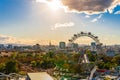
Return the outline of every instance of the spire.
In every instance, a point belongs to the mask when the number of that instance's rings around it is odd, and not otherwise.
[[[49,45],[51,48],[51,42],[50,40]]]

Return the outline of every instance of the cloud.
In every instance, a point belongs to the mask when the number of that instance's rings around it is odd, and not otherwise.
[[[112,13],[114,8],[118,5],[120,5],[120,0],[60,0],[60,2],[61,2],[63,7],[60,8],[65,8],[63,9],[67,12],[76,12],[81,13],[92,14],[96,14],[103,13],[109,11],[111,13]],[[54,1],[52,0],[37,0],[35,1],[40,2],[49,3],[50,1]]]
[[[120,40],[119,36],[111,34],[107,34],[105,35],[101,35],[101,42],[104,42],[102,43],[112,45],[115,44],[120,44]]]
[[[113,14],[120,14],[120,9],[119,11],[117,11]]]
[[[37,40],[25,39],[20,39],[10,36],[4,35],[0,35],[0,43],[5,44],[34,44],[38,41]]]
[[[0,35],[0,43],[5,43],[3,44],[8,43],[15,43],[17,40],[14,38],[10,36],[2,35]]]
[[[54,30],[58,28],[64,28],[73,27],[75,24],[73,22],[70,22],[66,23],[57,23],[54,25],[55,26],[50,29],[53,30]]]
[[[37,43],[41,45],[49,45],[49,41],[50,42],[55,45],[58,44],[58,41],[54,40],[46,40],[32,39],[22,39],[10,36],[6,35],[1,35],[0,33],[0,44],[7,44],[20,45],[33,45]]]
[[[109,12],[113,12],[112,11],[116,6],[120,4],[120,0],[61,0],[64,6],[66,6],[66,10],[68,11],[79,12],[83,12],[89,14],[93,14],[106,12],[108,9]]]
[[[85,18],[90,18],[90,15],[86,15]]]
[[[100,14],[100,15],[92,20],[91,21],[91,22],[95,22],[99,20],[99,18],[100,20],[103,15],[104,14]]]
[[[91,21],[91,22],[95,22],[99,19],[96,18]]]

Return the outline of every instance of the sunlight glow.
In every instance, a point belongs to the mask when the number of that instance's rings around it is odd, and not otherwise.
[[[61,8],[63,8],[63,6],[60,0],[36,0],[36,2],[46,3],[50,9],[51,8],[52,10],[56,10],[55,11]]]
[[[60,1],[58,0],[53,0],[48,2],[47,1],[48,6],[53,10],[57,10],[62,7],[62,5]]]

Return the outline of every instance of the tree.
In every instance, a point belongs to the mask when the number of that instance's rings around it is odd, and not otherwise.
[[[14,73],[18,72],[18,66],[16,61],[11,60],[7,62],[6,61],[5,68],[7,74],[10,73]]]
[[[54,56],[54,52],[50,52],[46,54],[49,58],[53,58]]]
[[[103,69],[104,67],[104,65],[105,63],[101,61],[97,63],[97,65],[99,69]]]
[[[112,66],[110,62],[109,62],[105,64],[104,63],[104,68],[109,70],[110,68],[111,70]]]
[[[90,61],[95,62],[97,59],[96,55],[95,55],[91,53],[87,53],[88,57]]]
[[[78,63],[79,59],[82,54],[74,54],[74,55],[73,57],[74,61]]]
[[[16,59],[17,55],[18,54],[14,52],[11,56],[12,59]]]
[[[82,73],[83,71],[82,65],[78,64],[75,64],[73,67],[74,74],[75,73]]]
[[[31,63],[32,67],[36,67],[37,63],[36,61],[31,61]]]
[[[112,61],[111,59],[112,62],[118,64],[116,65],[120,65],[120,55],[116,55],[118,56],[113,57]]]
[[[5,64],[4,63],[0,63],[0,72],[4,72],[5,70]]]
[[[54,68],[55,67],[54,60],[50,59],[46,59],[48,60],[43,60],[43,62],[41,64],[41,68],[46,69],[50,68]]]
[[[112,57],[111,57],[104,55],[102,58],[102,59],[105,63],[110,62],[112,61]]]

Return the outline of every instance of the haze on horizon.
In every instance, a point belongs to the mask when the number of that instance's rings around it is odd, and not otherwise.
[[[72,36],[72,35],[82,31],[90,32],[99,37],[100,41],[104,44],[109,44],[107,45],[116,44],[120,44],[120,28],[119,24],[120,18],[120,0],[71,0],[0,0],[0,44],[5,43],[24,44],[34,44],[38,43],[43,45],[44,44],[49,44],[50,40],[53,44],[57,44],[60,42],[58,41],[63,41],[68,42],[68,41]],[[79,38],[78,42],[77,40],[76,42],[88,44],[89,43],[90,44],[91,39],[89,38]]]

